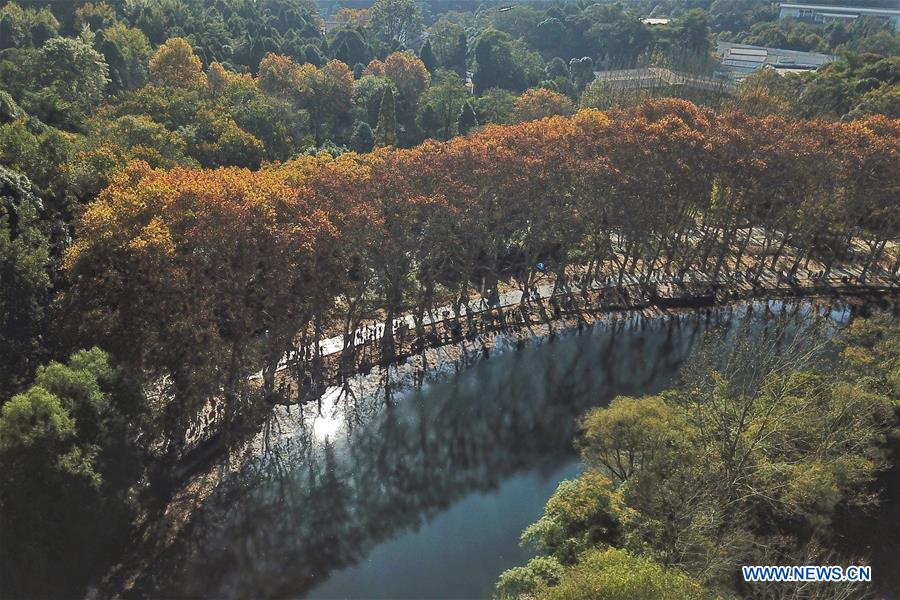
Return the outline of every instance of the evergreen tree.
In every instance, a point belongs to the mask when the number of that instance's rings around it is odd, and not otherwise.
[[[477,116],[471,102],[466,102],[463,106],[461,110],[458,122],[458,130],[461,135],[465,135],[475,127],[478,126]]]
[[[545,72],[548,79],[552,80],[561,77],[567,78],[570,76],[569,67],[563,59],[559,57],[554,57],[547,65]]]
[[[310,44],[304,47],[304,56],[305,62],[309,63],[317,67],[321,67],[324,63],[325,59],[321,51],[314,45]]]
[[[569,71],[573,82],[579,91],[583,90],[594,78],[594,65],[593,60],[586,56],[579,59],[573,58],[569,63]]]
[[[467,35],[462,31],[459,35],[456,47],[454,51],[449,58],[446,67],[455,71],[461,77],[465,78],[466,73],[468,49],[467,42]]]
[[[441,125],[440,117],[431,104],[426,104],[422,109],[419,115],[418,124],[423,133],[428,137],[435,137],[436,132],[440,129]]]
[[[392,89],[387,87],[382,98],[377,125],[375,132],[375,147],[395,146],[397,143],[397,125],[395,105],[395,101]]]
[[[351,149],[358,153],[364,153],[372,151],[374,147],[375,135],[372,129],[368,123],[364,121],[357,121],[354,127],[349,143]]]
[[[430,40],[426,40],[420,51],[420,58],[428,71],[434,74],[437,64],[437,59],[433,51]]]
[[[492,29],[487,29],[480,35],[475,46],[475,65],[473,78],[476,93],[480,94],[485,90],[495,86],[516,91],[522,91],[526,88],[527,79],[521,64],[517,60],[514,54],[514,46],[512,38],[508,34]]]

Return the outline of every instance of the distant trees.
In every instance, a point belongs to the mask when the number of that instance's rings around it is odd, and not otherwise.
[[[439,66],[456,71],[460,76],[464,75],[466,65],[467,47],[467,37],[465,27],[460,23],[444,15],[428,28],[428,41],[434,52]]]
[[[345,64],[336,60],[330,61],[320,68],[307,64],[300,65],[288,57],[268,53],[260,64],[258,79],[259,86],[264,92],[291,103],[296,109],[305,111],[310,117],[313,135],[317,142],[324,140],[324,131],[333,129],[347,117],[351,108],[354,89],[353,76]]]
[[[430,110],[433,114],[434,122],[422,126],[427,135],[434,135],[444,140],[450,139],[457,131],[456,125],[461,111],[469,98],[469,94],[460,78],[454,72],[442,69],[436,76],[435,82],[424,94],[421,101],[422,111]]]
[[[477,39],[474,52],[475,60],[475,67],[473,79],[476,93],[481,94],[484,90],[494,87],[500,87],[517,91],[523,90],[527,86],[526,77],[521,65],[516,62],[513,55],[512,37],[502,32],[490,29],[483,32]]]
[[[373,150],[375,143],[375,135],[370,125],[364,121],[357,121],[350,139],[350,148],[359,153],[365,153]]]
[[[7,2],[0,10],[0,49],[15,48],[38,48],[50,39],[58,34],[60,26],[59,22],[50,9],[46,7],[38,9],[27,7],[23,7],[14,2]]]
[[[413,0],[376,0],[370,10],[371,18],[370,27],[385,42],[398,42],[405,45],[414,45],[421,36],[423,28],[423,20],[418,4]]]
[[[99,45],[99,50],[103,55],[109,67],[110,84],[109,91],[113,93],[137,88],[145,84],[148,78],[148,72],[149,64],[152,54],[150,43],[145,34],[140,29],[127,27],[119,22],[100,31],[97,36]]]
[[[482,93],[481,96],[474,99],[476,109],[479,119],[482,123],[488,122],[500,124],[507,124],[512,122],[512,114],[517,98],[512,92],[499,88],[490,88]]]
[[[422,47],[419,56],[426,68],[430,73],[434,73],[437,67],[437,59],[432,49],[432,46],[430,40],[426,40]]]
[[[458,121],[458,130],[461,135],[466,135],[475,127],[479,125],[475,110],[470,102],[466,102],[461,109]]]
[[[52,103],[60,103],[63,111],[72,115],[72,121],[90,112],[99,103],[109,82],[109,70],[103,56],[82,39],[57,37],[47,41],[40,49],[34,59],[34,76],[31,86],[32,97],[43,96]]]
[[[388,78],[394,83],[396,107],[395,117],[398,123],[402,125],[402,131],[401,142],[407,142],[416,139],[415,130],[415,119],[421,96],[427,90],[431,83],[431,77],[423,62],[410,52],[392,52],[383,62],[376,60],[371,62],[366,68],[364,75],[369,76],[373,75],[378,76],[382,75]]]

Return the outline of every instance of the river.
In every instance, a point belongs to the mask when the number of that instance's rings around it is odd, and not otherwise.
[[[219,488],[198,512],[171,551],[137,582],[135,596],[234,598],[488,598],[501,571],[526,561],[532,552],[517,543],[522,530],[536,520],[559,482],[577,475],[582,467],[573,446],[579,415],[617,395],[650,394],[666,386],[709,328],[733,333],[745,323],[755,330],[766,330],[782,312],[827,315],[828,330],[850,317],[848,308],[771,302],[650,319],[629,318],[527,345],[523,350],[499,352],[462,370],[447,369],[420,387],[386,393],[365,387],[351,395],[333,390],[320,403],[276,411],[259,455]]]

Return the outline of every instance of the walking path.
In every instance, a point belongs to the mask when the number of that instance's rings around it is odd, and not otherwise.
[[[655,306],[662,308],[674,302],[688,303],[693,300],[712,304],[719,300],[777,294],[801,295],[814,291],[836,291],[843,288],[881,289],[897,287],[896,277],[871,274],[865,283],[858,282],[858,274],[844,268],[834,268],[828,278],[818,278],[815,273],[800,269],[796,277],[788,279],[785,274],[765,269],[757,281],[751,282],[743,273],[729,272],[715,279],[696,271],[688,272],[682,280],[660,274],[643,283],[636,276],[625,274],[620,288],[615,284],[617,276],[607,276],[580,286],[581,276],[575,276],[566,289],[558,290],[552,282],[535,285],[523,303],[523,291],[516,289],[499,293],[492,304],[487,294],[461,306],[458,313],[453,306],[444,306],[423,314],[423,327],[429,328],[427,339],[419,339],[413,315],[407,314],[394,320],[392,334],[398,351],[394,358],[401,358],[425,347],[433,347],[457,341],[466,335],[462,328],[468,328],[468,336],[501,328],[542,324],[551,310],[555,318],[585,311],[594,312]],[[344,352],[344,335],[338,335],[319,341],[319,352],[330,372],[326,378],[331,382],[384,362],[380,354],[386,324],[373,321],[371,325],[361,327],[351,333],[349,351],[353,356],[353,367],[339,368],[340,357]],[[301,347],[285,355],[278,364],[277,372],[302,363],[301,356],[314,356],[313,345],[304,354]],[[258,380],[263,376],[260,371],[250,378]],[[523,310],[508,311],[522,306]],[[549,312],[545,302],[551,305]],[[405,345],[408,352],[401,351]]]

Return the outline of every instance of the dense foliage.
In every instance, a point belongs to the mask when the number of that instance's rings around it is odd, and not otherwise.
[[[348,337],[363,316],[381,308],[386,323],[403,311],[412,311],[421,329],[424,315],[448,296],[461,303],[504,280],[528,290],[538,261],[564,286],[567,266],[576,261],[621,280],[628,272],[645,281],[657,272],[679,275],[695,269],[714,275],[739,263],[755,281],[768,269],[784,269],[790,276],[811,259],[828,271],[839,261],[857,261],[865,273],[887,259],[900,224],[895,206],[900,155],[897,122],[880,117],[844,124],[713,114],[681,101],[657,101],[611,117],[595,111],[488,129],[443,143],[430,142],[411,150],[384,149],[370,154],[306,157],[260,170],[176,168],[167,172],[134,162],[88,207],[79,223],[80,236],[66,254],[67,303],[82,316],[81,334],[152,377],[172,378],[175,421],[170,421],[169,440],[177,443],[186,424],[210,395],[223,394],[232,413],[238,412],[246,376],[262,368],[266,398],[285,400],[275,389],[274,372],[279,359],[296,345],[296,332],[320,340],[323,324],[339,320]],[[391,87],[386,89],[374,142],[389,145]]]
[[[897,35],[871,21],[823,27],[775,20],[771,6],[739,0],[615,4],[536,2],[509,7],[503,2],[384,0],[336,3],[324,0],[2,0],[0,11],[0,396],[7,436],[0,465],[4,481],[25,477],[16,456],[36,452],[28,468],[83,501],[82,529],[35,515],[76,510],[56,505],[45,487],[4,489],[0,504],[4,523],[47,523],[33,539],[59,528],[61,550],[84,545],[105,510],[121,523],[147,516],[149,502],[138,493],[160,466],[179,460],[187,431],[211,398],[222,399],[229,421],[259,399],[286,401],[275,380],[276,365],[287,350],[320,338],[339,321],[347,338],[363,318],[386,319],[410,309],[419,326],[441,297],[462,305],[503,279],[526,290],[535,260],[543,260],[562,286],[574,261],[618,278],[702,269],[715,274],[757,251],[750,271],[758,279],[768,267],[795,271],[802,261],[857,261],[867,271],[897,256],[898,88]],[[840,52],[842,59],[816,73],[784,78],[767,71],[750,77],[733,98],[696,98],[720,112],[673,100],[645,102],[650,95],[681,95],[679,90],[616,94],[592,80],[597,69],[657,66],[707,73],[714,67],[716,38]],[[38,581],[44,594],[69,593],[93,576],[91,568],[51,574],[55,554],[21,567],[37,550],[19,546],[2,556],[3,579],[18,587]],[[94,413],[79,413],[78,401],[45,379],[63,368],[97,399]],[[115,533],[83,556],[87,566],[128,537]],[[116,466],[109,455],[114,450],[141,463]],[[652,12],[673,19],[659,26],[641,21]],[[597,555],[597,561],[643,560],[634,555]],[[262,395],[246,378],[262,369]]]
[[[766,591],[766,584],[734,584],[736,564],[822,564],[835,541],[830,524],[842,507],[878,504],[880,491],[871,485],[889,457],[885,436],[895,425],[899,407],[900,328],[888,317],[855,320],[838,339],[839,358],[829,359],[824,347],[806,343],[813,338],[785,326],[770,336],[740,332],[736,348],[729,353],[723,340],[712,341],[684,371],[680,384],[658,396],[639,398],[617,397],[608,407],[591,410],[582,420],[581,453],[588,470],[576,480],[563,482],[546,506],[544,515],[522,535],[523,543],[534,543],[541,554],[526,565],[504,572],[497,585],[498,598],[586,598],[709,597],[724,593],[746,597],[790,592],[795,587],[781,584]],[[861,593],[850,586],[822,586],[829,598]]]

